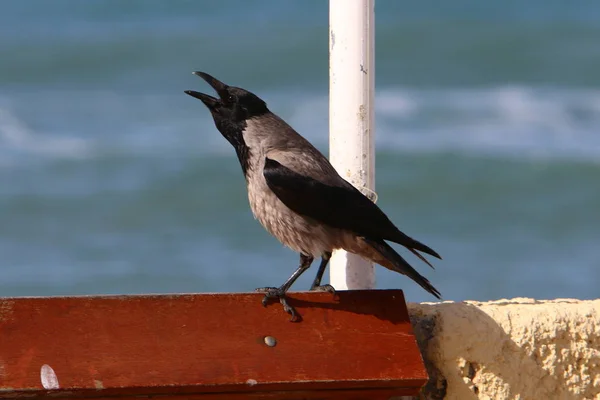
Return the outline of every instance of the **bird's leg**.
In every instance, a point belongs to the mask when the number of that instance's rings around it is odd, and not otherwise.
[[[311,291],[322,291],[329,292],[335,295],[335,290],[333,286],[328,284],[324,285],[321,285],[321,281],[327,266],[332,254],[331,252],[325,252],[322,256],[321,262],[315,278],[310,288]]]
[[[289,313],[292,317],[292,321],[296,320],[297,314],[294,308],[287,303],[286,294],[287,291],[293,284],[310,266],[314,259],[313,257],[302,254],[300,254],[300,265],[292,275],[279,288],[273,287],[257,288],[256,291],[266,293],[262,301],[263,306],[266,306],[271,299],[278,298],[283,307],[285,312]]]

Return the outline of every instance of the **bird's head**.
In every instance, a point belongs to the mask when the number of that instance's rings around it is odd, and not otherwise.
[[[261,116],[270,113],[264,101],[252,93],[244,89],[227,85],[208,74],[203,72],[194,72],[194,74],[202,78],[216,91],[218,98],[202,93],[186,89],[185,93],[202,101],[211,113],[215,124],[220,133],[232,144],[235,149],[245,175],[249,166],[249,159],[251,151],[246,143],[244,139],[244,132],[248,126],[247,121]]]
[[[186,90],[185,93],[202,101],[212,114],[215,123],[218,129],[226,136],[225,130],[229,130],[235,127],[243,129],[246,120],[268,113],[269,111],[265,102],[257,96],[250,92],[244,89],[227,85],[208,74],[203,72],[194,72],[194,74],[202,78],[216,91],[218,98],[192,90]]]

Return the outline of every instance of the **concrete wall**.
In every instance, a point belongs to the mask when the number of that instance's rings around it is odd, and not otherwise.
[[[521,298],[489,302],[435,303],[409,304],[411,319],[431,378],[420,399],[446,399],[450,400],[495,399],[546,400],[600,399],[600,300],[584,301],[565,299],[546,301]]]

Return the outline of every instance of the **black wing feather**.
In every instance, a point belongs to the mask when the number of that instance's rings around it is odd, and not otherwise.
[[[393,241],[411,249],[415,249],[436,257],[441,258],[434,250],[399,231],[380,208],[350,184],[342,186],[334,186],[325,184],[310,177],[299,174],[286,167],[274,160],[266,158],[263,174],[269,187],[285,205],[297,213],[317,220],[331,226],[352,231],[363,236],[380,238]]]

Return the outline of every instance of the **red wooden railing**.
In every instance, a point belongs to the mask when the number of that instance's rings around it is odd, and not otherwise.
[[[335,296],[328,293],[290,293],[290,302],[302,316],[301,322],[291,323],[279,304],[262,307],[260,294],[214,294],[17,298],[0,298],[0,399],[109,399],[146,398],[165,399],[388,399],[394,396],[417,394],[426,381],[427,376],[411,327],[402,291],[396,290],[338,292]]]

